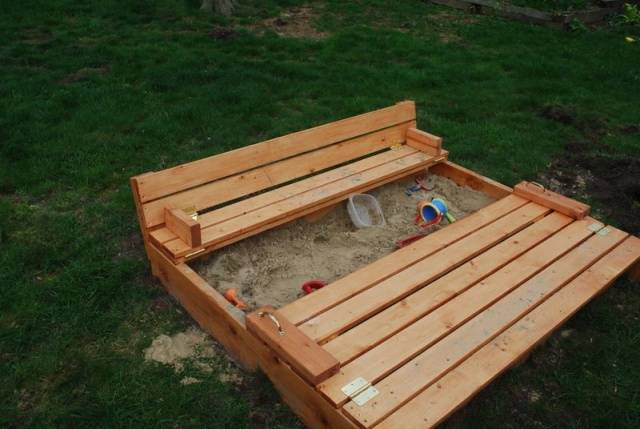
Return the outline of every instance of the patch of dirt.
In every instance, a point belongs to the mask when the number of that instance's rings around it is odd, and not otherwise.
[[[154,339],[151,345],[144,351],[145,355],[145,360],[157,362],[173,366],[176,372],[181,372],[184,367],[184,361],[188,359],[207,358],[213,357],[214,346],[210,338],[203,332],[195,328],[191,328],[186,331],[170,336],[163,334]]]
[[[109,73],[112,67],[108,64],[97,67],[88,67],[80,69],[77,71],[66,76],[58,82],[65,85],[66,85],[81,81],[95,75],[101,75]]]
[[[236,36],[237,32],[233,29],[228,27],[216,27],[208,33],[209,36],[217,40],[229,40]]]
[[[205,333],[194,327],[171,336],[164,334],[160,335],[153,340],[151,345],[144,352],[145,360],[152,361],[171,366],[176,373],[184,373],[188,363],[201,374],[210,374],[215,371],[219,380],[224,383],[238,387],[244,383],[246,377],[236,364],[232,362],[218,344]],[[185,386],[202,382],[199,378],[190,375],[186,375],[181,379],[180,383]]]
[[[315,28],[314,23],[319,14],[310,6],[291,8],[284,12],[278,17],[266,19],[257,24],[250,27],[253,31],[263,32],[266,30],[271,30],[283,37],[321,39],[328,37],[328,33],[320,31]]]
[[[553,161],[547,170],[537,180],[549,189],[579,200],[593,200],[599,213],[612,222],[615,226],[635,235],[640,234],[640,180],[640,159],[616,154],[600,141],[610,131],[606,120],[597,117],[581,118],[570,108],[555,105],[546,107],[540,114],[544,117],[575,128],[581,136],[568,142],[562,155]],[[635,132],[635,125],[622,128],[628,132]]]
[[[300,220],[266,232],[231,245],[194,264],[194,269],[221,293],[230,288],[236,288],[239,296],[251,309],[266,305],[280,307],[302,296],[301,285],[308,280],[319,279],[329,283],[394,251],[396,241],[423,231],[432,232],[444,227],[437,225],[424,229],[415,225],[416,206],[419,201],[439,197],[445,200],[453,216],[460,219],[494,201],[484,194],[465,187],[460,187],[448,179],[432,175],[427,186],[434,189],[430,192],[417,192],[408,197],[404,191],[415,183],[411,181],[389,184],[370,192],[379,201],[386,222],[385,226],[355,229],[346,210],[346,203],[342,203],[317,223],[310,223]]]

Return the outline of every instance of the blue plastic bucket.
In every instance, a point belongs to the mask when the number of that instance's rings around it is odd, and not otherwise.
[[[427,204],[422,207],[421,215],[424,221],[428,223],[434,221],[439,217],[445,216],[448,210],[446,204],[442,199],[438,198],[434,198],[431,202]]]

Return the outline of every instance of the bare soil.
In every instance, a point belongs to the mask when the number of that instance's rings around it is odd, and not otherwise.
[[[328,33],[320,31],[315,27],[314,22],[319,15],[313,8],[307,6],[303,7],[297,7],[291,8],[283,12],[280,16],[273,18],[269,18],[251,27],[253,31],[264,32],[266,29],[272,31],[283,37],[318,39],[322,39],[327,37]]]
[[[594,117],[585,118],[579,116],[566,106],[548,106],[540,113],[544,117],[574,128],[579,132],[578,137],[573,138],[566,143],[565,150],[537,180],[548,188],[562,194],[593,204],[596,217],[601,217],[615,226],[635,235],[640,234],[640,179],[640,158],[617,154],[601,141],[611,129],[605,119]],[[629,125],[620,129],[623,133],[640,135],[640,125]]]
[[[359,229],[354,227],[347,213],[346,202],[341,204],[315,224],[299,220],[231,245],[194,264],[194,269],[221,293],[230,288],[236,288],[241,299],[252,309],[265,305],[280,307],[302,296],[301,285],[309,280],[319,279],[329,283],[394,251],[396,241],[423,231],[430,233],[446,226],[447,222],[424,229],[415,225],[416,206],[419,201],[439,197],[445,200],[453,216],[460,219],[491,203],[492,199],[484,194],[465,187],[460,187],[448,179],[433,175],[427,180],[430,192],[420,191],[408,196],[404,191],[415,182],[409,181],[392,183],[370,192],[379,201],[386,222],[384,226]]]

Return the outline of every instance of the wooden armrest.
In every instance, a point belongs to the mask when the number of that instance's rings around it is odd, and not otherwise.
[[[557,193],[547,190],[540,184],[524,181],[514,187],[514,194],[520,196],[533,202],[552,209],[578,220],[582,219],[590,213],[590,206]]]
[[[442,138],[414,128],[408,128],[406,136],[406,144],[414,148],[433,155],[439,155],[442,149]]]
[[[200,223],[194,220],[186,213],[183,210],[171,207],[165,207],[165,226],[191,247],[197,247],[202,244],[201,235],[201,228]]]
[[[340,367],[339,361],[310,338],[271,306],[266,306],[245,316],[247,329],[268,345],[276,354],[293,368],[304,379],[315,386],[338,372]]]

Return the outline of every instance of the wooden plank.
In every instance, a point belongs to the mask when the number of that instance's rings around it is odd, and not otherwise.
[[[630,237],[623,242],[600,260],[530,313],[448,373],[382,422],[375,428],[382,429],[412,429],[418,427],[433,428],[466,403],[487,385],[511,366],[527,355],[553,331],[563,324],[593,298],[615,281],[618,276],[640,259],[640,238]]]
[[[246,332],[243,312],[232,305],[186,264],[175,264],[166,257],[153,245],[148,245],[147,250],[152,266],[154,275],[159,278],[165,287],[181,304],[204,330],[220,341],[228,352],[246,368],[254,370],[257,366],[257,360],[251,349],[252,336]]]
[[[200,257],[205,254],[261,232],[275,227],[299,218],[328,206],[336,204],[347,198],[343,195],[338,195],[325,201],[276,219],[257,228],[249,230],[239,235],[235,235],[230,239],[218,242],[201,249],[194,254],[193,249],[189,249],[185,246],[182,253],[177,251],[173,255],[165,249],[168,255],[172,257],[177,262],[182,261],[180,260]],[[377,188],[385,184],[417,173],[424,170],[428,165],[420,164],[415,167],[404,172],[373,182],[369,182],[364,185],[353,190],[354,193],[360,193]],[[176,255],[186,255],[184,256],[174,256]],[[436,162],[437,160],[431,161]]]
[[[211,245],[204,249],[205,253],[221,248],[250,236],[254,235],[299,218],[328,206],[332,206],[337,204],[346,199],[349,195],[337,195],[323,202],[292,213],[265,224],[257,228],[249,230],[239,235],[235,235],[231,238]],[[375,189],[388,183],[418,173],[431,164],[421,164],[404,172],[375,181],[369,182],[362,186],[353,189],[351,193],[363,193]],[[194,257],[202,256],[200,254]],[[431,162],[438,162],[436,160]]]
[[[447,286],[433,283],[420,291],[421,296],[416,297],[414,306],[421,305],[437,308],[341,369],[340,373],[320,386],[320,390],[334,403],[343,404],[347,399],[340,389],[345,384],[359,376],[375,383],[432,345],[508,293],[555,261],[593,234],[584,221],[579,221],[574,223],[479,283],[439,306],[442,301],[440,295],[451,295],[457,293],[455,284],[450,285],[453,291],[441,290]],[[397,311],[395,315],[402,317]],[[434,299],[435,303],[429,300]]]
[[[368,183],[377,182],[386,178],[396,177],[417,167],[429,165],[434,159],[423,153],[409,153],[409,155],[398,158],[386,163],[358,174],[350,176],[322,187],[314,189],[237,217],[222,223],[203,228],[202,235],[202,241],[207,246],[230,239],[235,236],[269,223],[291,214],[295,214],[303,209],[313,207],[320,203],[345,197]],[[165,245],[173,254],[172,241]]]
[[[406,139],[407,145],[411,146],[417,149],[433,155],[439,154],[442,149],[442,138],[415,128],[408,128],[406,135]]]
[[[350,164],[282,187],[221,208],[214,211],[202,214],[198,219],[203,229],[269,206],[309,191],[320,188],[325,185],[353,176],[359,172],[366,171],[396,159],[403,157],[416,152],[415,150],[407,146],[403,146],[395,151],[387,151]],[[164,244],[174,256],[183,254],[192,250],[187,246],[183,246],[177,236],[160,228],[150,235],[159,244]]]
[[[310,151],[401,123],[415,120],[415,102],[405,101],[392,106],[294,133],[266,141],[156,172],[138,176],[137,179],[141,202],[146,202],[261,166],[276,161]]]
[[[460,186],[465,186],[484,193],[496,199],[502,198],[512,193],[513,189],[500,183],[450,161],[446,161],[435,165],[429,169],[430,173],[434,173],[447,178],[453,181]]]
[[[144,214],[142,208],[142,204],[140,198],[138,181],[140,176],[130,178],[130,185],[138,219],[139,226],[143,240],[145,248],[146,249],[149,244],[149,232],[145,225]]]
[[[278,313],[274,307],[266,306],[247,315],[246,320],[247,329],[262,341],[282,359],[286,362],[309,383],[316,385],[334,374],[339,370],[340,364],[335,358],[315,343],[284,317]]]
[[[226,206],[209,213],[204,213],[201,217],[201,223],[204,228],[212,226],[251,212],[274,204],[295,196],[317,189],[322,188],[330,184],[380,166],[390,162],[416,153],[415,149],[403,145],[397,149],[380,153],[363,159],[293,183],[256,196],[250,199]]]
[[[345,405],[344,411],[365,427],[371,427],[403,405],[511,325],[577,276],[583,271],[627,237],[626,233],[610,227],[610,232],[606,235],[595,235],[569,253],[453,332],[381,381],[376,386],[380,393],[361,407],[352,402]]]
[[[154,230],[149,233],[150,237],[153,239],[154,243],[160,246],[164,243],[178,238],[176,235],[165,226]]]
[[[518,195],[522,197],[560,212],[577,219],[581,219],[588,215],[590,211],[590,206],[559,194],[545,189],[539,185],[524,181],[514,187],[514,194]]]
[[[327,185],[381,165],[393,160],[415,153],[415,150],[407,146],[403,146],[397,150],[384,152],[317,175],[270,191],[201,215],[199,221],[203,229],[252,212],[301,194]]]
[[[403,142],[406,131],[413,123],[409,122],[399,125],[291,158],[251,170],[158,199],[144,204],[145,225],[149,227],[161,224],[163,220],[163,208],[170,205],[178,208],[193,207],[199,211],[266,189],[294,180],[343,163]]]
[[[341,411],[333,407],[316,392],[314,388],[305,381],[282,360],[264,345],[254,337],[252,348],[256,355],[261,369],[268,377],[281,395],[283,400],[289,405],[309,429],[355,429],[356,425],[344,416]]]
[[[175,234],[190,247],[197,247],[201,245],[201,231],[200,224],[194,220],[181,209],[167,207],[165,210],[165,223],[168,229]]]
[[[521,208],[423,260],[336,306],[299,325],[301,330],[314,340],[321,343],[349,329],[358,323],[443,275],[456,268],[485,250],[527,226],[537,218],[545,215],[550,210],[535,204],[528,204]]]
[[[427,237],[380,259],[342,278],[311,294],[286,305],[278,310],[293,323],[299,324],[326,310],[335,306],[370,287],[386,279],[409,266],[414,264],[462,238],[508,214],[524,205],[526,201],[516,196],[510,195],[455,223],[433,233]]]
[[[350,361],[388,338],[395,333],[467,289],[507,264],[561,229],[574,220],[567,216],[554,212],[466,263],[420,290],[372,317],[324,345],[324,349],[336,357],[343,366]],[[583,231],[588,232],[586,226],[580,225]]]

